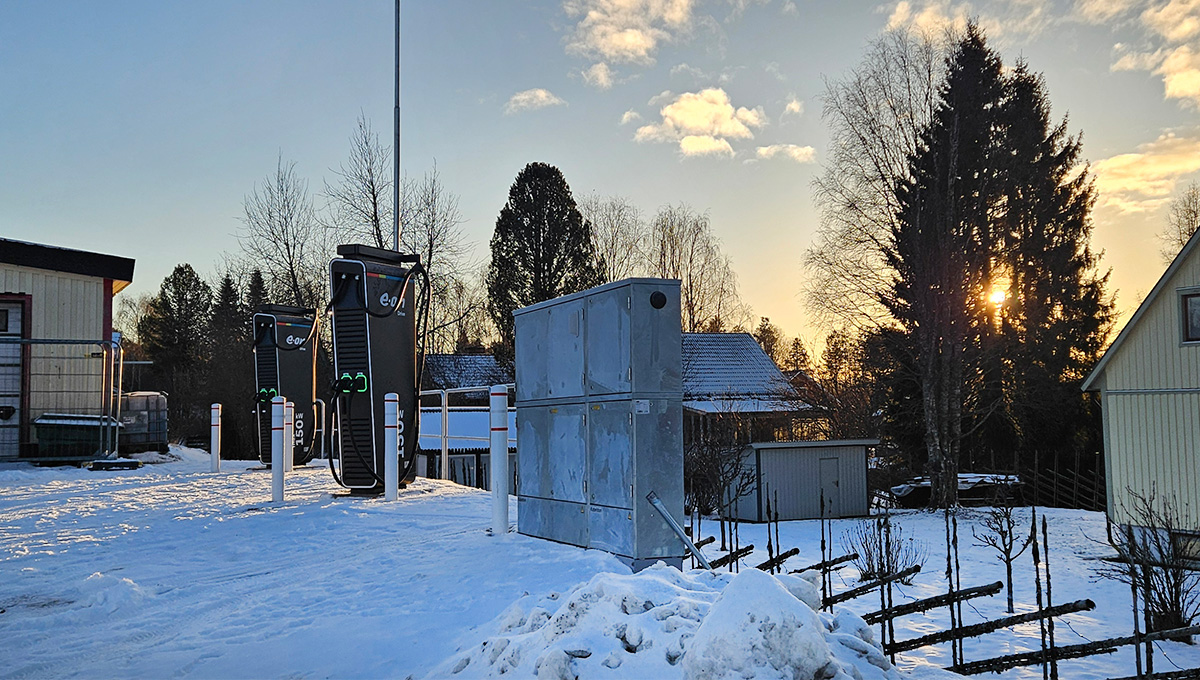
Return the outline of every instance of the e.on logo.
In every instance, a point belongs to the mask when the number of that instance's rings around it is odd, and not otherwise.
[[[386,308],[396,308],[396,316],[405,316],[404,311],[405,301],[391,295],[385,291],[381,295],[379,299],[381,305]]]
[[[297,346],[304,344],[305,338],[288,335],[285,340],[285,344],[292,346],[292,345]]]

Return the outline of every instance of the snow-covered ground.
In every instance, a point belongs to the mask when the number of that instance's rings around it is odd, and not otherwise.
[[[516,535],[489,536],[490,504],[486,492],[421,479],[395,502],[344,496],[323,467],[298,468],[288,479],[285,503],[271,504],[269,472],[226,460],[221,473],[211,474],[205,453],[173,448],[180,460],[129,471],[93,472],[71,468],[34,468],[18,463],[0,468],[0,677],[479,677],[483,676],[612,678],[779,677],[770,667],[819,668],[846,678],[944,678],[933,666],[949,665],[948,645],[901,654],[896,672],[866,642],[879,634],[862,628],[854,615],[879,608],[871,595],[816,616],[804,602],[817,591],[799,577],[773,579],[744,568],[740,575],[652,568],[634,576],[612,556]],[[1088,597],[1097,602],[1096,611],[1061,618],[1057,636],[1062,645],[1130,633],[1128,591],[1118,584],[1095,580],[1091,558],[1105,553],[1102,515],[1050,510],[1054,598],[1057,603]],[[942,517],[920,512],[896,516],[907,532],[929,542],[929,560],[913,586],[901,586],[897,602],[945,592]],[[967,642],[967,660],[1038,648],[1039,626],[1029,624]],[[984,549],[971,547],[972,510],[960,522],[964,587],[1002,579],[1002,566]],[[1133,673],[1131,647],[1115,654],[1061,663],[1063,678],[1103,678]],[[820,560],[818,522],[789,522],[781,526],[782,545],[802,550],[787,566],[794,569]],[[897,638],[904,639],[946,627],[945,609],[898,620]],[[1200,666],[1200,648],[1163,642],[1156,669]],[[966,606],[966,624],[1004,615],[1004,594]],[[1033,609],[1032,570],[1027,555],[1021,559],[1016,597],[1019,610]],[[760,547],[744,564],[765,560],[765,527],[743,525],[740,540]],[[1015,669],[1000,678],[1040,678],[1040,669]],[[838,591],[856,585],[849,568],[834,578]],[[834,522],[835,543],[854,520]]]

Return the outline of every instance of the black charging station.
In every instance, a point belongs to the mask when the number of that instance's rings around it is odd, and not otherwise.
[[[340,245],[330,267],[332,326],[334,363],[336,436],[334,446],[341,473],[339,482],[356,494],[375,494],[383,492],[384,455],[399,456],[400,471],[414,469],[411,461],[415,454],[415,421],[418,409],[416,310],[414,305],[416,284],[414,275],[420,268],[420,257],[362,245]],[[384,451],[384,395],[393,392],[399,395],[399,451]]]
[[[253,318],[253,328],[256,389],[255,410],[259,460],[269,466],[271,462],[271,399],[276,396],[283,396],[294,403],[294,447],[292,453],[294,465],[304,465],[318,453],[323,435],[324,404],[316,398],[316,339],[319,320],[315,309],[268,304],[259,307]]]

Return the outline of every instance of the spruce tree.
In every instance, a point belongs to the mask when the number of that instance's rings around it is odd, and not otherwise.
[[[159,389],[168,391],[169,418],[172,437],[199,434],[207,417],[207,411],[201,412],[205,404],[208,360],[211,351],[210,316],[213,298],[212,291],[188,263],[177,266],[163,282],[147,313],[139,323],[138,334],[153,365],[152,374]]]
[[[995,156],[997,105],[1002,94],[1001,63],[976,25],[970,25],[949,59],[946,81],[939,91],[940,102],[915,154],[910,159],[911,177],[896,189],[901,212],[883,254],[895,273],[892,295],[882,302],[912,339],[913,361],[921,389],[925,447],[933,489],[931,504],[941,507],[957,503],[957,480],[967,379],[978,370],[977,323],[990,273],[990,258],[997,236],[989,218],[1000,198]]]
[[[252,432],[250,420],[254,382],[249,320],[239,292],[231,276],[226,274],[220,283],[211,314],[211,330],[213,342],[209,373],[209,401],[223,405],[223,456],[231,458],[245,457],[254,450],[248,438]]]
[[[502,360],[511,360],[513,337],[513,310],[599,285],[602,281],[602,270],[595,251],[591,225],[583,217],[561,172],[555,166],[534,162],[521,170],[510,189],[508,200],[499,215],[491,242],[491,261],[487,275],[488,310],[502,338],[496,353]]]
[[[1099,256],[1088,248],[1092,227],[1090,212],[1096,196],[1087,170],[1079,171],[1080,138],[1067,136],[1067,119],[1052,125],[1044,80],[1020,62],[1006,80],[1006,98],[1001,110],[1003,138],[1006,146],[1005,199],[1002,221],[1006,242],[998,255],[1009,284],[1002,312],[1006,364],[1013,373],[1008,380],[1013,424],[1026,465],[1031,465],[1035,447],[1066,453],[1100,438],[1088,402],[1080,397],[1078,386],[1100,356],[1113,321],[1113,302],[1105,290],[1107,275],[1097,273]]]

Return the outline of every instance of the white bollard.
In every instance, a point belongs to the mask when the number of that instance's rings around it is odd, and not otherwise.
[[[386,393],[384,399],[384,481],[385,501],[395,501],[398,497],[399,416],[398,394],[394,393]]]
[[[492,535],[503,535],[507,533],[509,500],[508,487],[508,388],[504,385],[495,385],[490,388],[490,476],[492,499]]]
[[[284,473],[285,421],[284,409],[285,399],[279,395],[272,399],[271,421],[272,425],[271,450],[272,480],[272,501],[277,502],[282,502],[284,493]]]
[[[215,473],[220,471],[221,419],[221,404],[215,403],[211,405],[211,426],[210,443],[211,471]]]
[[[294,463],[295,434],[294,429],[294,403],[290,401],[285,401],[284,413],[285,423],[284,470],[290,473],[293,469]]]

